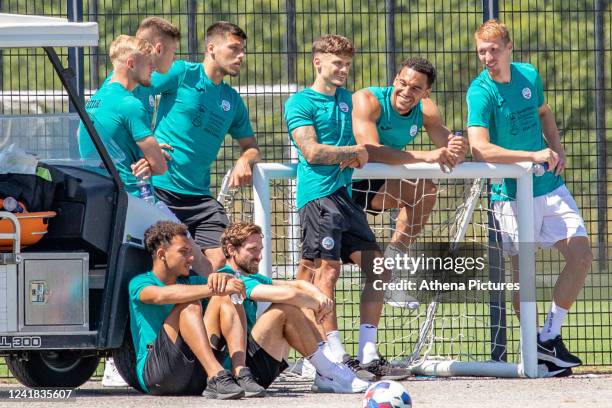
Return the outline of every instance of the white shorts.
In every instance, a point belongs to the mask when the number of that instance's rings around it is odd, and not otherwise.
[[[546,248],[551,247],[557,242],[568,238],[582,236],[587,237],[587,231],[574,199],[565,184],[545,195],[534,198],[534,241],[538,246]],[[505,253],[510,256],[518,254],[519,250],[518,242],[517,213],[517,201],[496,201],[493,206],[495,218],[499,224]]]

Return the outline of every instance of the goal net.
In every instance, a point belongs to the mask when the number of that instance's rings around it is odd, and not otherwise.
[[[354,179],[398,179],[403,187],[417,191],[408,202],[402,195],[383,190],[384,197],[400,202],[401,209],[368,214],[368,220],[386,259],[399,257],[423,263],[415,268],[393,264],[391,282],[397,286],[388,285],[378,332],[378,351],[393,363],[412,368],[414,373],[439,376],[458,375],[487,375],[504,377],[537,376],[536,345],[535,300],[526,295],[521,297],[521,323],[515,317],[511,302],[513,291],[508,289],[513,282],[509,259],[503,256],[499,229],[489,203],[489,186],[491,179],[514,178],[518,180],[517,200],[519,207],[519,242],[533,242],[531,184],[531,165],[494,165],[482,163],[463,163],[450,173],[444,173],[435,165],[424,164],[397,166],[370,164],[355,172]],[[264,254],[259,271],[276,279],[294,279],[300,259],[300,243],[301,231],[295,203],[295,164],[266,163],[256,166],[254,173],[254,188],[229,189],[227,175],[219,192],[219,201],[224,205],[232,222],[253,221],[264,229]],[[364,282],[360,269],[354,265],[343,265],[335,296],[339,327],[348,351],[356,354],[359,323],[359,301]],[[521,286],[534,286],[534,256],[530,246],[524,246],[520,254]],[[455,273],[457,269],[467,269],[455,262],[459,258],[481,258],[484,266],[478,273]],[[440,275],[441,267],[424,268],[426,260],[454,259],[453,272]],[[376,193],[377,185],[372,182],[363,193]],[[392,239],[396,241],[400,234],[402,245],[388,245]],[[410,280],[417,286],[409,288],[401,284]],[[432,206],[431,212],[426,221],[424,216]],[[474,287],[469,287],[471,281],[477,281]]]

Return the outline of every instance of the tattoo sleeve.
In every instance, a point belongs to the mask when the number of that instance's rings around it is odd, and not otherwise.
[[[358,155],[356,146],[335,146],[320,144],[317,139],[316,132],[312,126],[304,126],[293,131],[292,135],[302,154],[309,164],[318,164],[329,165],[338,164],[348,159],[356,158]]]

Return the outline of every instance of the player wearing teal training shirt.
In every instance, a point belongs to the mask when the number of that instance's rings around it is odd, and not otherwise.
[[[353,124],[356,142],[367,146],[370,161],[395,165],[413,163],[438,163],[443,170],[451,169],[463,160],[467,149],[467,140],[461,137],[453,137],[443,122],[438,107],[429,97],[436,77],[436,70],[430,62],[422,58],[409,58],[402,63],[391,87],[371,87],[360,90],[353,95]],[[385,256],[393,257],[389,250],[405,251],[407,246],[415,239],[425,224],[436,202],[436,185],[430,180],[372,179],[353,182],[353,198],[363,208],[375,214],[391,208],[400,208],[394,233]],[[426,129],[428,136],[438,148],[430,151],[405,150],[407,146],[413,142],[422,126]]]
[[[120,176],[128,193],[138,196],[137,177],[147,177],[151,174],[160,174],[166,171],[167,166],[160,147],[152,133],[147,113],[140,101],[131,92],[140,85],[149,86],[153,66],[151,58],[152,46],[147,42],[132,36],[120,35],[111,44],[109,53],[114,72],[113,78],[104,84],[87,102],[86,109],[99,135],[114,161]],[[97,159],[98,155],[92,141],[82,122],[79,129],[79,148],[81,157],[88,159]]]
[[[551,108],[545,103],[542,81],[536,69],[531,64],[511,62],[511,55],[513,47],[507,27],[496,20],[490,20],[479,27],[475,34],[476,45],[479,58],[485,68],[471,84],[467,93],[468,115],[468,134],[473,156],[476,160],[499,163],[531,162],[548,164],[548,172],[540,177],[534,177],[534,234],[536,242],[541,246],[557,248],[565,258],[566,264],[555,285],[552,305],[538,336],[538,358],[548,366],[552,374],[567,374],[571,367],[581,365],[581,360],[566,349],[560,334],[565,316],[580,292],[586,278],[592,259],[592,255],[584,223],[574,200],[560,176],[566,166],[566,157]],[[516,182],[504,179],[504,183],[493,190],[494,210],[504,242],[507,246],[512,257],[514,280],[518,282],[518,237],[516,223]],[[519,296],[515,291],[513,300],[515,311],[519,311]]]
[[[244,397],[244,392],[235,382],[230,372],[222,368],[217,358],[222,361],[223,355],[215,356],[209,343],[202,317],[202,300],[214,295],[221,296],[233,294],[244,295],[244,283],[227,274],[213,273],[206,278],[190,274],[190,268],[193,258],[192,246],[187,236],[187,229],[184,225],[166,221],[160,221],[148,228],[144,235],[145,247],[153,259],[153,266],[151,271],[133,277],[129,284],[130,327],[136,355],[136,373],[140,387],[146,392],[156,395],[200,395],[206,386],[206,395],[211,398],[234,399]]]
[[[376,349],[377,328],[383,304],[383,292],[374,290],[371,282],[388,276],[373,276],[373,258],[382,255],[367,221],[365,213],[351,198],[351,187],[353,168],[364,166],[369,158],[364,146],[355,144],[351,115],[352,107],[351,93],[342,87],[347,79],[355,50],[352,44],[347,38],[337,35],[324,35],[313,43],[312,54],[316,77],[312,86],[291,96],[285,104],[285,118],[291,139],[298,150],[297,187],[297,203],[302,229],[302,259],[298,278],[308,280],[314,279],[315,285],[330,298],[334,300],[334,288],[340,272],[341,260],[347,263],[353,262],[359,264],[367,280],[361,296],[360,311],[361,322],[358,351],[360,356],[366,354],[376,361],[367,377],[402,372],[400,378],[408,377],[409,371],[393,368],[383,359],[379,358]],[[335,312],[322,323],[323,334],[327,337],[329,352],[335,362],[346,362],[363,373],[358,362],[347,354],[342,344]]]
[[[350,368],[343,364],[334,364],[325,354],[321,335],[313,321],[305,314],[304,309],[309,309],[314,315],[314,320],[320,322],[328,317],[333,309],[333,301],[311,283],[301,280],[273,280],[268,277],[258,273],[263,246],[261,228],[255,224],[240,223],[230,225],[221,236],[222,249],[227,258],[227,264],[219,271],[234,274],[238,273],[245,285],[246,297],[243,303],[246,320],[242,322],[246,327],[247,335],[238,349],[228,348],[232,357],[232,366],[247,366],[237,374],[238,383],[242,385],[244,376],[253,377],[260,387],[267,388],[287,366],[286,360],[291,346],[314,365],[318,374],[312,387],[314,391],[348,393],[363,392],[370,384],[357,378]],[[209,335],[214,336],[223,326],[222,320],[238,322],[239,318],[231,304],[219,308],[220,312],[216,315],[208,315],[218,297],[213,297],[206,313],[205,320]],[[258,302],[271,302],[270,306],[257,317]],[[222,315],[231,312],[234,317]]]
[[[243,151],[232,172],[230,186],[242,186],[250,183],[252,178],[252,166],[261,159],[250,122],[247,109],[239,94],[222,80],[226,75],[238,76],[245,54],[246,33],[239,27],[229,22],[218,22],[208,27],[206,35],[206,53],[203,63],[176,61],[166,75],[154,74],[153,79],[154,92],[162,94],[157,115],[156,136],[160,142],[169,144],[173,149],[167,172],[153,179],[157,198],[164,202],[189,229],[192,235],[217,270],[225,261],[219,243],[219,237],[229,222],[222,206],[210,194],[210,169],[228,132]]]

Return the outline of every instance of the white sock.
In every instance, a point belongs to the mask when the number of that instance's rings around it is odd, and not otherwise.
[[[540,340],[544,342],[554,338],[560,334],[562,325],[567,314],[568,310],[560,307],[553,301],[549,312],[546,318],[544,325],[540,331]]]
[[[363,364],[367,364],[374,360],[379,359],[379,357],[376,349],[377,327],[373,325],[369,324],[360,324],[359,337],[358,360]]]
[[[326,377],[333,377],[333,369],[336,365],[324,354],[323,348],[319,348],[318,350],[306,359],[316,368],[316,369],[319,374]]]
[[[343,358],[346,353],[341,341],[339,331],[335,330],[327,333],[327,347],[330,353],[328,356],[329,359],[334,362],[339,363],[343,361]]]

